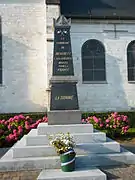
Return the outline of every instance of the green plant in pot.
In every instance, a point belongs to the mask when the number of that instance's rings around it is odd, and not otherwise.
[[[51,135],[49,137],[50,142],[50,146],[51,144],[55,149],[58,155],[60,155],[61,165],[61,167],[62,171],[66,172],[70,172],[75,170],[75,158],[76,154],[74,150],[74,148],[76,145],[73,139],[73,138],[70,134],[70,133],[61,133],[57,134]]]

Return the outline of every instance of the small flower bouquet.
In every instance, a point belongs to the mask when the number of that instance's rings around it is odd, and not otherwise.
[[[57,134],[51,135],[49,136],[50,144],[51,145],[54,147],[58,155],[60,155],[61,165],[61,169],[65,172],[69,172],[74,170],[75,168],[75,158],[76,152],[75,154],[74,148],[76,145],[75,141],[74,141],[72,136],[68,133],[64,134],[65,133],[59,133],[61,134]]]

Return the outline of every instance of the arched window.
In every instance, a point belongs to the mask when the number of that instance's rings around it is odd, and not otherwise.
[[[105,50],[104,46],[100,41],[93,39],[92,39],[85,42],[82,47],[82,72],[83,82],[97,82],[106,81],[105,58]]]
[[[2,27],[1,16],[0,19],[0,84],[2,84]]]
[[[135,41],[131,41],[128,46],[127,49],[127,57],[128,71],[128,81],[135,81]]]

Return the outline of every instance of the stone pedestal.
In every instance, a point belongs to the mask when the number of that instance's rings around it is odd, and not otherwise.
[[[80,124],[81,122],[81,111],[79,110],[56,110],[54,111],[49,111],[48,113],[48,117],[49,121],[48,124],[51,125],[59,125],[64,124],[62,125],[69,124]]]

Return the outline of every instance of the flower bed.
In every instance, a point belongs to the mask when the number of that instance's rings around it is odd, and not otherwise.
[[[25,117],[24,115],[16,115],[18,116],[14,116],[14,117],[7,120],[0,120],[0,147],[10,147],[20,139],[32,129],[37,128],[38,124],[42,122],[48,122],[48,120],[46,116],[41,119],[37,120],[36,122],[34,121],[28,116]]]
[[[35,119],[30,117],[31,116],[25,116],[20,114],[6,120],[0,120],[0,147],[10,147],[19,140],[32,129],[37,128],[38,124],[42,122],[48,122],[48,120],[47,116],[43,116],[42,114],[42,118],[38,120]],[[121,137],[123,135],[127,134],[130,124],[129,122],[129,118],[126,116],[122,114],[115,112],[103,117],[102,115],[100,119],[100,117],[95,115],[91,116],[88,116],[82,119],[82,123],[89,123],[93,124],[94,128],[101,131],[105,131],[109,137],[113,138],[117,137]],[[39,116],[37,115],[36,115],[37,117]]]
[[[82,119],[82,123],[89,123],[93,124],[94,129],[100,130],[104,130],[106,132],[107,136],[112,137],[110,138],[118,137],[122,135],[124,135],[128,132],[129,128],[129,120],[127,116],[119,114],[120,113],[115,112],[110,114],[109,113],[108,117],[99,118],[99,117],[94,116],[90,116],[85,119]]]

